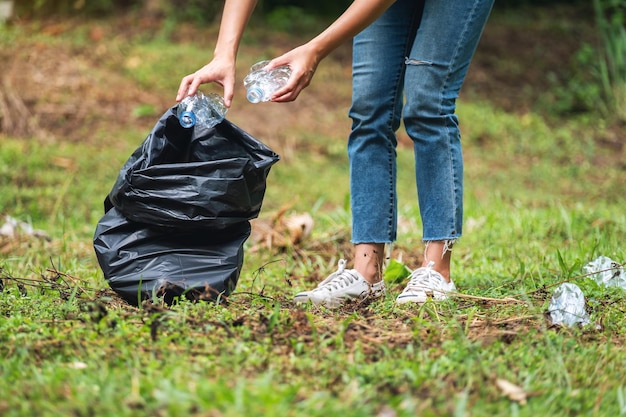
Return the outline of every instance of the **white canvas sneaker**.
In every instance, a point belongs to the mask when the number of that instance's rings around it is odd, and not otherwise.
[[[385,285],[383,281],[373,284],[368,283],[361,274],[354,269],[346,270],[345,267],[346,261],[342,259],[338,264],[338,270],[330,275],[314,289],[296,294],[294,298],[295,302],[300,303],[310,301],[314,304],[319,305],[323,305],[330,308],[335,308],[340,306],[348,299],[364,299],[370,297],[376,298],[385,295]]]
[[[397,298],[395,302],[399,304],[411,302],[420,303],[425,303],[430,296],[436,301],[441,301],[448,298],[448,293],[456,291],[455,285],[452,281],[448,283],[441,274],[433,270],[434,262],[431,261],[426,267],[422,267],[417,269],[411,273],[408,284],[402,293]]]

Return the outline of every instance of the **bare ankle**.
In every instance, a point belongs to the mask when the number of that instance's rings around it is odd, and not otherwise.
[[[452,247],[455,241],[445,240],[440,241],[426,241],[423,266],[427,266],[430,262],[434,262],[433,269],[443,276],[443,277],[447,282],[451,282],[451,257]]]
[[[354,267],[365,279],[367,281],[372,284],[382,281],[382,268],[384,260],[384,244],[372,243],[355,244],[354,259]]]

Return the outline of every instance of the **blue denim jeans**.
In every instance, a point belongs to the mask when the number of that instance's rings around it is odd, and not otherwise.
[[[396,151],[397,139],[395,134],[402,120],[407,133],[414,145],[416,184],[424,241],[454,241],[462,235],[463,199],[463,163],[458,120],[455,114],[456,101],[494,0],[398,0],[377,20],[353,39],[353,99],[349,114],[353,122],[348,144],[352,218],[352,243],[387,243],[395,241],[397,232]]]

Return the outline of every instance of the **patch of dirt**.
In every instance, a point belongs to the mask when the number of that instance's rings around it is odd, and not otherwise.
[[[142,102],[163,107],[163,99],[132,84],[120,74],[112,71],[106,75],[107,82],[95,77],[91,62],[84,56],[87,51],[73,50],[66,45],[37,43],[24,48],[16,46],[9,50],[0,51],[0,61],[8,63],[6,69],[1,75],[2,89],[0,96],[0,106],[3,110],[1,122],[2,132],[19,137],[34,136],[43,139],[82,141],[90,137],[90,132],[107,129],[112,120],[126,120],[137,103],[137,97],[141,97]]]

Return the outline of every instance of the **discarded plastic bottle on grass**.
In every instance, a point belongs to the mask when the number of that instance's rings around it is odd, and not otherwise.
[[[203,94],[201,91],[197,91],[194,95],[185,97],[178,105],[177,109],[177,113],[180,124],[187,129],[197,125],[208,128],[213,127],[224,120],[227,110],[222,97],[214,93]]]
[[[269,101],[273,93],[284,86],[291,76],[291,69],[287,66],[282,66],[269,70],[264,69],[270,61],[266,60],[257,63],[252,66],[249,73],[244,79],[244,86],[247,91],[246,95],[248,100],[252,103],[256,103]]]
[[[548,312],[552,320],[553,325],[561,325],[572,326],[577,324],[586,325],[590,323],[589,317],[585,309],[585,298],[583,292],[576,284],[570,283],[562,283],[555,291],[552,297],[548,310]]]

